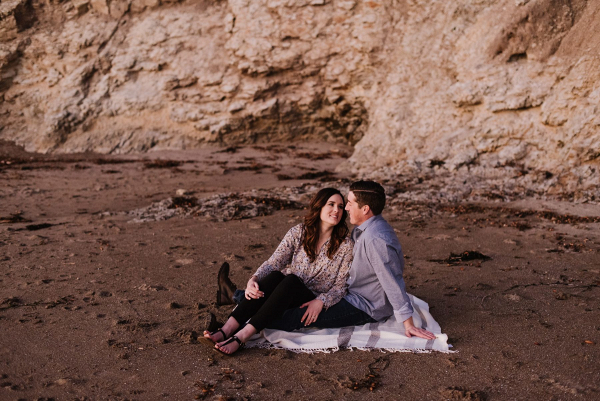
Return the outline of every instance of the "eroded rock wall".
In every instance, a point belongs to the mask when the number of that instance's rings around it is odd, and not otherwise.
[[[344,71],[364,71],[369,67],[373,42],[380,42],[380,32],[374,30],[361,39],[352,38],[353,30],[343,21],[353,18],[354,3],[327,4],[317,1],[308,2],[240,1],[221,2],[207,1],[162,2],[158,1],[81,1],[47,2],[31,0],[28,7],[39,19],[34,28],[21,31],[2,44],[3,138],[15,140],[29,150],[74,152],[87,150],[109,153],[147,150],[151,148],[176,148],[196,146],[203,143],[246,143],[258,140],[296,140],[309,137],[357,142],[367,128],[367,113],[360,93],[354,93],[353,77]]]
[[[522,187],[533,188],[538,192],[567,192],[598,196],[600,157],[600,118],[598,105],[600,86],[600,2],[539,0],[522,1],[405,2],[405,8],[395,8],[398,34],[384,48],[390,60],[397,60],[382,77],[380,96],[374,97],[368,108],[371,123],[364,140],[359,142],[349,163],[352,168],[364,172],[375,169],[383,176],[413,172],[442,175],[445,171],[460,185],[476,176],[486,179],[499,178],[507,186],[513,177]]]
[[[561,191],[597,193],[599,185],[600,145],[600,119],[597,106],[600,95],[600,2],[587,0],[410,0],[368,1],[346,0],[231,0],[227,1],[125,0],[1,0],[0,5],[0,138],[13,140],[31,150],[50,152],[91,151],[117,153],[167,148],[187,148],[210,143],[228,144],[272,140],[300,140],[308,138],[356,143],[356,152],[343,167],[364,174],[387,176],[410,173],[486,179],[517,177],[520,182],[544,192]]]

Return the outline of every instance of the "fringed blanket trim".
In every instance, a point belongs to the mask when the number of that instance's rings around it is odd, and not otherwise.
[[[361,351],[369,351],[367,352],[378,351],[384,353],[388,352],[393,353],[404,353],[427,354],[431,353],[435,350],[427,349],[385,348],[369,347],[343,347],[321,348],[291,348],[280,346],[267,342],[260,343],[260,341],[252,344],[247,344],[245,348],[275,349],[287,350],[296,353],[305,353],[309,354],[324,353],[331,353],[339,351],[341,349],[346,349],[352,351],[356,350]],[[450,354],[459,352],[457,351],[449,350],[445,351],[436,351],[437,352]]]

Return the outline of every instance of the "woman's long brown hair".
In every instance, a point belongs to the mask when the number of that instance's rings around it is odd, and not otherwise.
[[[334,188],[323,188],[311,199],[308,212],[304,219],[304,224],[302,240],[303,247],[311,262],[315,260],[317,256],[317,252],[316,248],[319,241],[320,225],[321,220],[320,215],[322,209],[327,203],[330,197],[337,194],[341,196],[345,207],[344,198],[340,191]],[[333,228],[327,253],[328,258],[331,260],[348,234],[349,230],[346,223],[347,212],[343,207],[341,221]]]

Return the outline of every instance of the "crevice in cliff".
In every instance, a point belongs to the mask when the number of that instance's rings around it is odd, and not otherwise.
[[[116,34],[120,27],[126,23],[127,21],[126,19],[130,11],[130,5],[129,5],[123,14],[118,20],[115,26],[112,30],[108,37],[99,45],[97,52],[100,55],[102,52],[113,38]]]
[[[524,61],[528,60],[527,59],[527,53],[523,52],[524,53],[517,53],[513,54],[508,58],[507,62],[510,63]]]
[[[37,20],[37,16],[34,8],[32,4],[32,0],[27,0],[20,2],[19,6],[15,8],[14,12],[14,16],[19,32],[26,30],[32,27]]]

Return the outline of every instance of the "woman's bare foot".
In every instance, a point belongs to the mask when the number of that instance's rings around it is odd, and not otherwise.
[[[225,341],[220,342],[215,344],[215,348],[224,353],[231,355],[242,347],[245,342],[257,332],[254,326],[248,324],[234,336]]]
[[[215,343],[224,341],[227,337],[226,333],[221,329],[217,329],[216,331],[212,332],[205,330],[203,334],[204,338],[210,339],[211,341]]]
[[[223,326],[222,328],[217,330],[213,332],[204,331],[203,336],[209,339],[215,343],[223,342],[229,338],[239,327],[239,324],[234,318],[230,317]]]
[[[245,343],[236,336],[232,336],[232,337],[225,341],[215,344],[215,348],[224,353],[230,355],[240,349]]]

